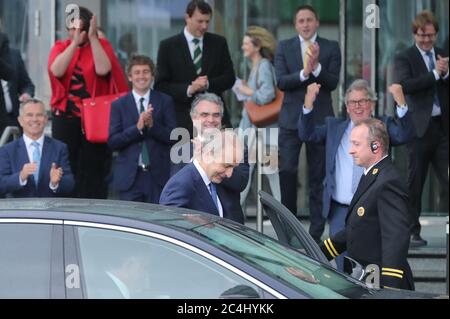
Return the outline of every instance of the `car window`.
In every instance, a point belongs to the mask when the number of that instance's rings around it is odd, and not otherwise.
[[[245,294],[247,297],[260,298],[262,293],[259,288],[245,279],[216,263],[183,247],[155,238],[118,231],[84,227],[77,227],[80,257],[80,269],[87,298],[144,298],[213,299]]]
[[[0,298],[31,298],[35,299],[46,298],[50,298],[51,262],[51,246],[53,225],[19,224],[0,224]]]
[[[264,272],[294,288],[314,298],[350,298],[359,297],[368,292],[364,285],[347,276],[338,272],[330,266],[321,263],[285,246],[274,239],[248,228],[238,227],[232,224],[219,222],[205,226],[200,226],[192,230],[210,243],[234,255]]]

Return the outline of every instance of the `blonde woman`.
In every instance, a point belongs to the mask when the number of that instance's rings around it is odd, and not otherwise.
[[[274,68],[272,64],[276,45],[276,42],[272,34],[264,28],[256,26],[250,26],[244,36],[242,46],[242,50],[245,58],[249,60],[251,64],[251,71],[247,82],[238,87],[239,92],[257,104],[261,105],[269,103],[275,99],[276,93],[276,82]],[[277,166],[278,151],[277,146],[278,138],[277,134],[270,134],[268,129],[264,135],[265,139],[264,143],[270,150],[271,165]],[[266,174],[269,182],[272,194],[277,200],[281,200],[279,180],[278,172],[271,174]],[[246,111],[245,107],[242,112],[242,119],[239,127],[244,131],[250,128],[256,128],[251,122]],[[241,194],[241,206],[245,203],[247,197],[250,189],[254,167],[254,163],[250,165],[249,181],[246,188]],[[252,159],[253,150],[255,146],[255,140],[250,138],[248,142],[249,154],[249,158]],[[277,128],[277,122],[266,127],[267,128]]]

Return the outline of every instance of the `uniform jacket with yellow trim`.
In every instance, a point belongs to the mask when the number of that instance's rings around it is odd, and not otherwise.
[[[381,275],[381,286],[385,286],[404,289],[414,289],[412,273],[407,261],[407,256],[409,244],[409,235],[408,198],[406,184],[389,158],[385,158],[374,166],[366,175],[362,177],[354,196],[349,206],[349,210],[346,217],[346,228],[323,243],[321,248],[328,258],[332,259],[347,250],[349,256],[353,258],[363,265],[375,264],[380,267]]]

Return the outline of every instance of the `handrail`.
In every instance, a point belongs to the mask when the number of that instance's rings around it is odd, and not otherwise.
[[[6,127],[1,136],[0,141],[0,147],[7,143],[9,140],[11,136],[12,136],[14,140],[19,138],[21,134],[19,127],[15,126],[10,126]]]

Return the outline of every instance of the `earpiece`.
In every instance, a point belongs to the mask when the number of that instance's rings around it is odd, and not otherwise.
[[[376,153],[376,152],[378,149],[379,148],[377,143],[374,141],[373,140],[370,144],[370,146],[372,153]]]

